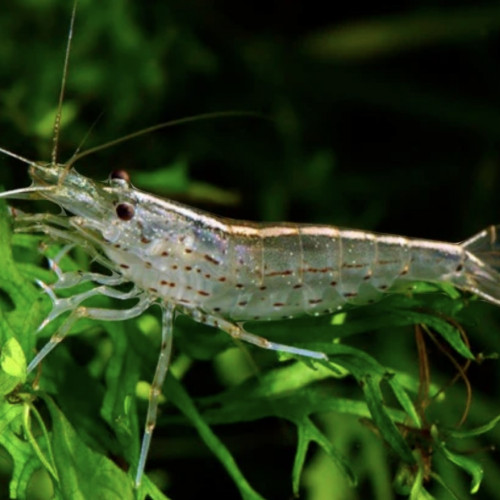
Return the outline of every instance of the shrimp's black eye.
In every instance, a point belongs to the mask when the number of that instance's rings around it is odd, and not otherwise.
[[[118,169],[113,171],[112,171],[109,177],[111,181],[122,181],[128,184],[130,183],[130,177],[127,171],[126,171],[122,169]]]
[[[134,216],[135,215],[135,211],[134,206],[129,203],[121,203],[116,206],[116,213],[119,219],[126,221],[127,221],[131,220]]]

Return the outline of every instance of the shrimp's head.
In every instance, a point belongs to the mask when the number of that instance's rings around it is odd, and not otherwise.
[[[114,211],[114,203],[113,196],[105,191],[102,184],[94,181],[80,174],[73,168],[68,169],[65,165],[56,165],[36,162],[30,165],[29,174],[33,182],[30,188],[33,193],[37,193],[40,198],[50,201],[58,205],[68,212],[90,220],[102,220],[108,218],[110,213]]]

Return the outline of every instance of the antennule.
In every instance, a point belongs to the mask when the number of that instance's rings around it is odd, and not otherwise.
[[[67,76],[71,46],[73,35],[73,31],[76,14],[77,0],[74,0],[68,36],[68,40],[66,48],[62,77],[56,116],[55,118],[53,130],[53,147],[51,155],[51,161],[52,165],[56,165],[57,161],[60,128],[63,102],[65,91]]]
[[[88,149],[82,152],[76,151],[66,164],[68,171],[74,163],[84,157],[99,151],[133,139],[146,134],[157,131],[164,128],[194,122],[218,118],[235,117],[249,117],[265,119],[270,119],[259,113],[248,111],[220,111],[201,114],[172,120],[147,127],[118,138]]]
[[[2,153],[10,157],[14,158],[27,164],[30,165],[34,164],[34,162],[28,159],[10,151],[6,149],[0,147],[0,153]]]

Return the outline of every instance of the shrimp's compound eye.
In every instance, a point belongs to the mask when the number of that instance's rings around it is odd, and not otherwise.
[[[122,221],[127,221],[131,220],[134,216],[135,214],[135,210],[134,206],[129,203],[121,203],[116,206],[116,213],[119,219],[124,220]]]
[[[109,177],[110,181],[110,182],[119,184],[124,185],[128,185],[130,182],[130,177],[128,173],[128,172],[122,169],[118,169],[111,172]]]

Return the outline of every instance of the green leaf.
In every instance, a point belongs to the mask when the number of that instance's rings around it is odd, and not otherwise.
[[[456,465],[464,470],[472,476],[470,489],[470,493],[473,494],[477,493],[479,489],[484,475],[484,471],[480,463],[465,456],[457,453],[454,453],[447,449],[445,445],[441,444],[439,448],[442,453],[446,456],[446,458]]]
[[[262,498],[249,484],[240,471],[236,463],[230,453],[224,445],[216,436],[203,419],[185,390],[173,376],[169,373],[166,379],[165,388],[168,396],[172,401],[186,416],[192,423],[207,446],[218,459],[230,475],[240,491],[243,498],[249,500],[262,500]]]
[[[103,455],[94,451],[81,441],[78,435],[49,396],[44,396],[43,398],[49,410],[52,423],[51,441],[54,453],[54,459],[59,481],[57,487],[63,497],[78,500],[85,500],[90,498],[123,499],[134,499],[132,480],[125,472]]]
[[[10,393],[18,384],[23,383],[26,379],[26,359],[23,351],[19,343],[16,338],[12,337],[4,343],[0,356],[0,396]]]

